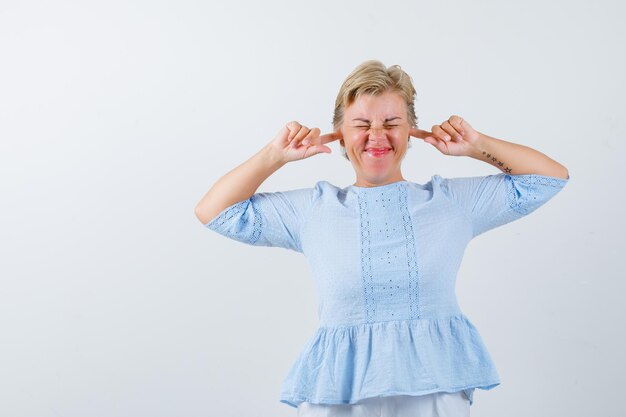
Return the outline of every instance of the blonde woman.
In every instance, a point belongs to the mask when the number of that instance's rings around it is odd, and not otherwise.
[[[380,61],[367,61],[357,67],[345,80],[336,99],[333,122],[334,131],[323,135],[318,128],[309,128],[293,120],[281,128],[276,137],[244,163],[219,178],[194,209],[199,220],[209,229],[246,244],[287,248],[304,254],[310,262],[319,298],[319,328],[307,342],[284,380],[279,401],[297,408],[299,416],[440,416],[469,417],[475,388],[489,390],[500,384],[498,373],[476,327],[460,309],[455,296],[456,275],[468,242],[478,235],[529,214],[552,198],[570,180],[567,168],[533,148],[490,137],[474,129],[466,120],[455,114],[429,131],[418,129],[414,107],[415,91],[410,77],[398,66],[385,67]],[[327,144],[338,140],[344,156],[355,170],[355,183],[342,187],[320,180],[313,187],[277,192],[256,192],[263,181],[287,163],[331,152]],[[491,165],[501,172],[484,176],[445,178],[435,174],[424,185],[405,179],[400,169],[412,137],[421,139],[446,155],[470,157]]]

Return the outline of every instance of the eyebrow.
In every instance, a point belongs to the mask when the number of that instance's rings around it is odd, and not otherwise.
[[[385,123],[391,121],[398,119],[403,119],[400,117],[396,117],[398,116],[394,117],[388,118],[384,120]],[[368,123],[370,122],[369,120],[362,118],[356,118],[352,120],[355,121],[360,121]]]

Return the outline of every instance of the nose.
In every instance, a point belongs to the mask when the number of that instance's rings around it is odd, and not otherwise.
[[[384,127],[378,127],[372,126],[369,131],[369,139],[374,140],[384,139],[385,131]]]

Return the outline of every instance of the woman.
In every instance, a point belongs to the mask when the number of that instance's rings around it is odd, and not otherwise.
[[[410,78],[398,65],[387,68],[378,61],[367,61],[356,68],[345,80],[336,99],[332,133],[321,135],[318,128],[310,129],[295,121],[285,124],[276,137],[252,157],[219,179],[196,206],[196,217],[210,229],[246,244],[287,248],[304,254],[310,262],[319,298],[320,327],[304,347],[283,383],[280,401],[297,408],[299,416],[468,416],[475,387],[487,390],[500,384],[499,376],[476,328],[461,311],[455,298],[455,281],[465,247],[475,236],[531,213],[562,189],[569,179],[568,169],[535,149],[486,136],[456,114],[428,131],[417,129],[414,108],[415,91]],[[286,163],[332,151],[326,144],[338,140],[345,157],[352,163],[356,177],[354,184],[342,188],[320,180],[312,187],[280,192],[255,192],[262,182]],[[473,177],[447,178],[435,175],[424,185],[405,180],[400,169],[412,136],[430,144],[445,155],[466,156],[489,163],[501,171],[497,174]]]

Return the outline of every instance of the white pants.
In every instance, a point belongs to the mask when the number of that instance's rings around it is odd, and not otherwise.
[[[462,390],[454,393],[440,392],[424,395],[414,396],[404,395],[368,398],[353,404],[325,405],[303,402],[298,407],[298,417],[470,417],[470,401]]]

